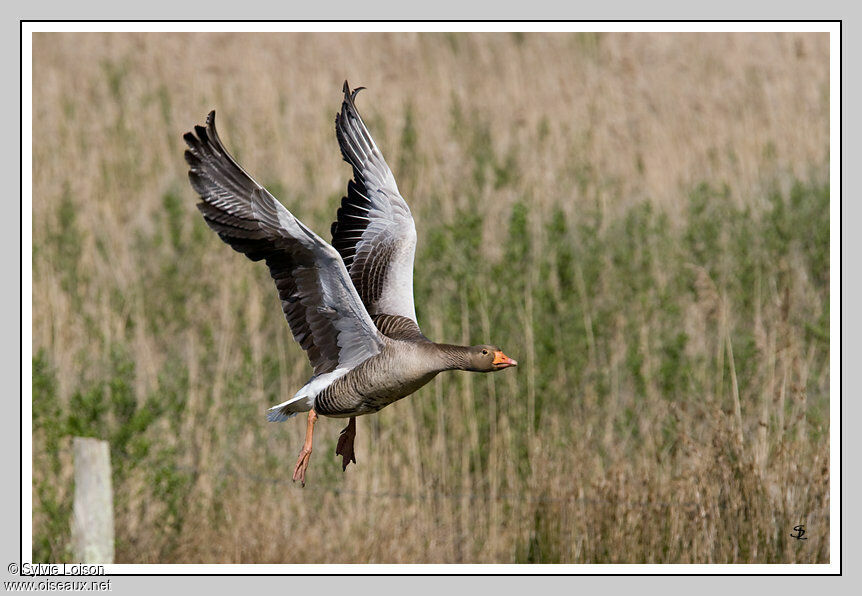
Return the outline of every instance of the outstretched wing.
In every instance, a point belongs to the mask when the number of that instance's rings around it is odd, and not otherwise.
[[[342,108],[336,119],[336,131],[343,158],[353,167],[353,179],[349,182],[347,195],[343,199],[332,227],[333,246],[337,249],[366,308],[382,332],[388,335],[386,328],[398,328],[400,335],[422,337],[416,321],[413,293],[413,266],[416,243],[416,228],[409,208],[399,192],[394,177],[355,107],[354,98],[361,87],[351,92],[345,80]]]
[[[208,225],[228,244],[254,261],[265,260],[277,287],[284,313],[295,338],[306,352],[317,376],[340,368],[351,368],[380,351],[382,341],[353,284],[338,252],[297,219],[267,191],[247,174],[228,153],[220,141],[215,128],[215,111],[208,115],[206,127],[196,126],[195,133],[185,133],[184,138],[189,147],[184,156],[190,167],[189,181],[203,201],[197,205]]]

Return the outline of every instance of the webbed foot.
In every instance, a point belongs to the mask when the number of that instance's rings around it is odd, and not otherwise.
[[[341,432],[338,441],[335,453],[342,456],[342,466],[344,471],[351,461],[355,464],[356,462],[354,450],[354,443],[356,427],[355,417],[351,417],[347,426]]]

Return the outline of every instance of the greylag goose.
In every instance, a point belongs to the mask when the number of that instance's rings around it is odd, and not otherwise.
[[[253,261],[264,260],[276,285],[284,314],[294,337],[306,353],[314,370],[309,380],[294,396],[268,410],[269,421],[282,422],[301,412],[308,412],[306,437],[292,476],[303,485],[312,449],[313,428],[319,415],[350,419],[335,448],[344,469],[354,459],[355,417],[372,413],[418,390],[443,370],[492,372],[518,364],[493,345],[462,346],[432,342],[420,331],[415,314],[412,284],[416,231],[409,207],[401,196],[393,175],[355,107],[354,98],[361,87],[351,91],[345,80],[343,105],[335,120],[337,137],[344,160],[352,166],[353,175],[331,228],[332,244],[328,244],[300,221],[256,181],[227,153],[216,132],[214,110],[207,116],[206,125],[184,135],[190,184],[202,200],[197,205],[206,222],[224,242]]]

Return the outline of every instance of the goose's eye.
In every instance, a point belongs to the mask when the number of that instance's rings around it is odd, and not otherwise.
[[[488,350],[487,349],[483,349],[482,352],[483,355],[487,355],[488,354]]]

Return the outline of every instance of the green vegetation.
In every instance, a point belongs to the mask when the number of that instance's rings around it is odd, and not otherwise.
[[[448,475],[488,479],[494,463],[487,447],[504,426],[514,475],[501,478],[499,491],[518,493],[536,480],[535,453],[550,420],[578,420],[580,428],[604,429],[581,448],[600,455],[599,467],[619,465],[619,457],[642,458],[647,440],[656,466],[673,471],[691,457],[683,444],[734,428],[731,418],[697,420],[700,416],[732,411],[731,371],[722,344],[725,325],[730,336],[743,408],[745,445],[721,444],[742,459],[755,443],[761,401],[772,399],[764,379],[764,346],[758,346],[757,325],[775,324],[774,332],[805,339],[801,351],[808,354],[806,406],[785,402],[787,424],[779,426],[779,411],[767,420],[769,445],[784,446],[788,432],[824,437],[828,401],[828,318],[820,310],[828,301],[828,251],[812,250],[812,238],[828,238],[828,187],[798,183],[787,198],[773,193],[769,209],[757,217],[733,206],[730,197],[701,186],[692,191],[683,227],[675,227],[648,203],[636,205],[600,230],[588,212],[572,222],[559,210],[541,224],[555,251],[540,250],[528,228],[532,215],[522,202],[512,207],[504,257],[499,263],[477,262],[464,256],[478,250],[482,217],[465,213],[424,229],[416,266],[416,289],[421,320],[441,325],[444,338],[497,339],[530,368],[495,384],[514,384],[503,402],[492,383],[476,382],[472,420],[479,443],[449,463]],[[122,488],[131,467],[148,469],[150,506],[161,506],[166,558],[177,555],[195,472],[179,463],[197,457],[183,441],[167,447],[158,437],[165,432],[181,432],[181,422],[195,416],[188,401],[188,371],[178,363],[179,353],[163,362],[158,388],[139,404],[133,393],[135,368],[128,346],[114,345],[103,377],[76,390],[66,404],[56,401],[56,383],[44,351],[34,357],[34,434],[44,441],[47,469],[58,476],[60,444],[70,436],[95,436],[110,440],[116,483]],[[149,279],[152,330],[188,331],[187,286],[176,267],[199,270],[203,251],[189,250],[191,232],[200,222],[179,229],[178,218],[166,218],[170,255]],[[248,337],[236,346],[244,362],[222,391],[232,402],[228,411],[252,428],[263,424],[259,405],[242,400],[244,390],[262,381],[268,403],[278,401],[278,363],[271,359],[254,367]],[[68,537],[69,494],[39,482],[36,496],[47,520],[38,535],[33,560],[61,560]],[[554,517],[541,505],[532,512],[535,526],[515,559],[524,562],[560,562],[566,547]],[[413,399],[420,425],[431,429],[448,411],[466,379],[454,375],[441,378],[446,401],[438,402],[421,393]],[[205,367],[218,357],[210,328],[191,328],[201,345],[198,367]],[[333,466],[321,456],[314,469],[317,483],[336,490],[343,480],[320,469]],[[783,304],[794,284],[810,284],[811,302]],[[275,333],[288,334],[275,307],[263,314]],[[736,474],[759,490],[765,490],[753,469],[738,468]],[[691,343],[693,311],[703,326],[698,346]],[[778,269],[773,264],[790,259],[805,263],[797,270]],[[447,424],[454,450],[462,431]],[[522,328],[528,320],[535,342],[529,347]],[[197,241],[216,251],[223,248],[206,236]],[[278,468],[257,473],[287,475],[285,461]],[[170,193],[164,199],[166,215],[176,208]],[[757,322],[772,308],[775,320]],[[269,280],[260,279],[261,293],[269,292]],[[762,298],[767,292],[775,295],[775,305]],[[725,508],[738,507],[729,495]],[[211,522],[224,522],[213,510]],[[242,433],[241,424],[231,425],[233,432]],[[524,400],[532,391],[535,403]],[[243,322],[243,311],[232,313]]]

